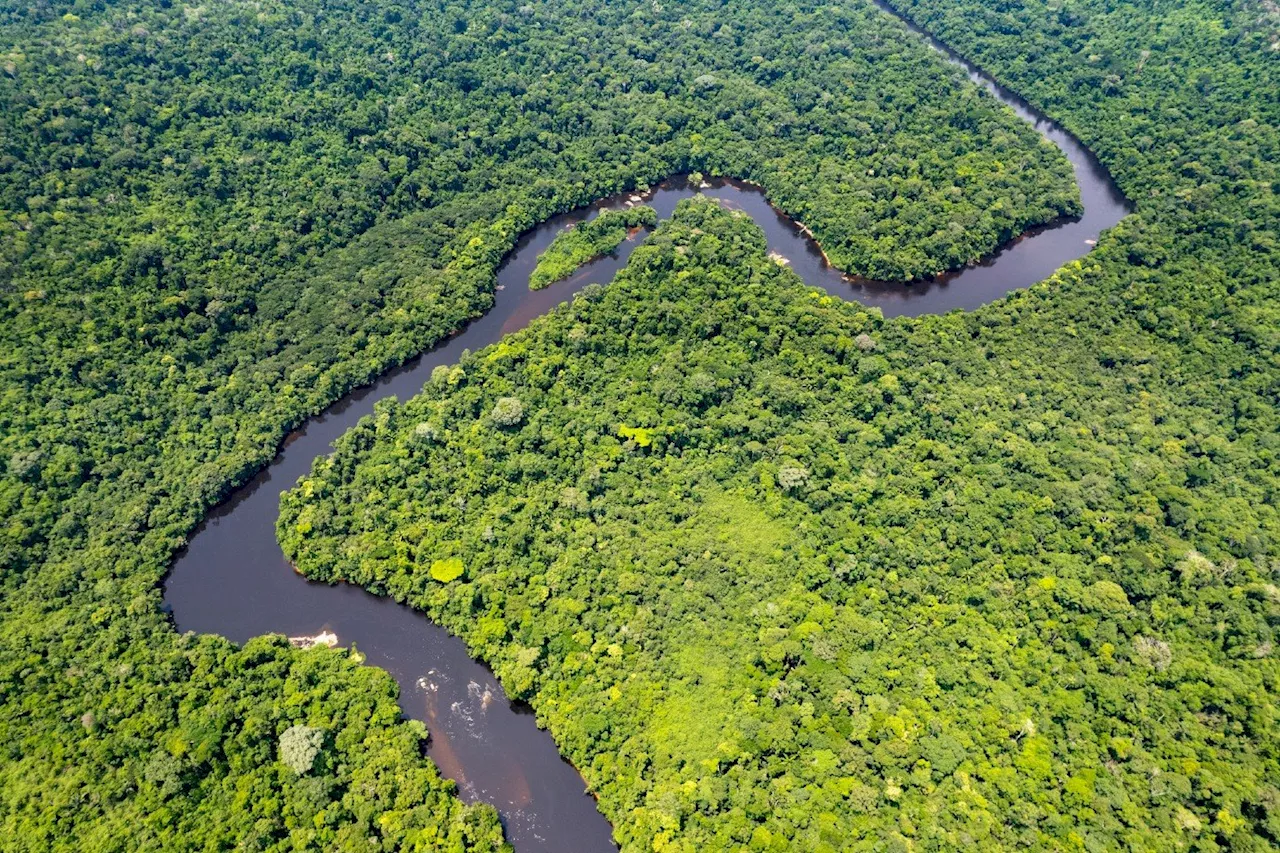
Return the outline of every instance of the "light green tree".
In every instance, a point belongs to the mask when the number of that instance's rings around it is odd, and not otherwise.
[[[323,744],[324,733],[322,729],[299,724],[291,727],[283,732],[279,739],[279,755],[281,761],[299,775],[304,775],[311,770]]]

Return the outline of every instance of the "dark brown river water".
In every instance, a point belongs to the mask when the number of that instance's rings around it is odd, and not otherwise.
[[[536,293],[526,287],[537,256],[565,225],[626,204],[626,194],[550,220],[524,236],[499,271],[495,307],[447,342],[342,399],[287,437],[272,464],[207,516],[177,558],[164,588],[178,630],[221,634],[238,643],[260,634],[313,635],[325,629],[336,633],[342,646],[356,644],[370,663],[388,670],[399,683],[404,714],[425,721],[430,733],[428,755],[459,788],[464,799],[494,804],[502,817],[508,838],[519,853],[614,850],[610,826],[597,810],[578,772],[562,758],[549,734],[537,728],[531,709],[508,701],[492,673],[469,656],[463,643],[409,608],[351,586],[315,584],[294,573],[277,545],[274,528],[280,495],[310,470],[314,458],[331,452],[331,443],[388,395],[406,400],[420,390],[435,366],[455,363],[463,349],[478,350],[521,328],[589,284],[609,282],[624,265],[636,241],[583,268],[575,276]],[[836,296],[881,308],[886,316],[917,315],[975,308],[1047,277],[1063,264],[1085,254],[1101,231],[1117,223],[1129,210],[1126,201],[1091,154],[1068,133],[925,35],[926,39],[1064,152],[1074,167],[1085,211],[1080,219],[1056,223],[1021,236],[982,263],[931,282],[911,284],[852,281],[828,265],[817,247],[791,219],[773,209],[759,190],[732,180],[715,180],[703,192],[751,215],[767,236],[770,250],[785,256],[803,280]],[[670,216],[677,202],[697,192],[681,177],[642,195],[663,219]]]

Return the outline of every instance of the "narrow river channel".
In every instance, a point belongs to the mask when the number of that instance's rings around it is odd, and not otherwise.
[[[551,735],[537,728],[530,708],[509,702],[491,672],[470,657],[463,643],[406,606],[347,585],[313,584],[295,573],[283,557],[274,532],[280,494],[308,472],[314,459],[331,451],[331,443],[372,410],[375,401],[393,395],[404,401],[419,391],[436,365],[455,363],[463,349],[478,350],[525,326],[590,283],[608,283],[625,263],[636,242],[583,268],[572,278],[535,293],[526,286],[536,258],[565,225],[635,201],[625,194],[552,219],[522,237],[499,271],[495,307],[450,340],[339,401],[287,437],[273,463],[206,517],[177,558],[166,583],[164,596],[179,630],[221,634],[238,643],[260,634],[313,635],[328,629],[345,645],[356,644],[369,663],[384,668],[398,680],[404,714],[425,721],[431,735],[427,753],[446,776],[456,781],[464,800],[492,803],[501,814],[508,837],[518,853],[614,850],[610,825],[599,813],[578,772],[560,757]],[[886,316],[917,315],[975,308],[1045,278],[1064,263],[1086,254],[1101,231],[1117,223],[1130,210],[1126,201],[1091,154],[1068,133],[926,35],[926,40],[1064,152],[1074,167],[1085,211],[1080,219],[1054,223],[1021,236],[982,263],[925,283],[909,284],[852,280],[827,265],[820,251],[797,224],[771,207],[759,189],[734,181],[718,179],[700,191],[750,215],[767,235],[770,250],[783,255],[803,280],[836,296],[881,308]],[[677,177],[640,196],[666,219],[678,201],[699,191]]]

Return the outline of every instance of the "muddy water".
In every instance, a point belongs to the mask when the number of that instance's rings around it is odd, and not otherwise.
[[[271,631],[298,636],[333,630],[342,645],[357,644],[370,663],[384,668],[398,680],[405,714],[425,721],[431,734],[428,753],[445,775],[457,782],[464,799],[494,804],[517,851],[612,851],[611,828],[597,810],[578,772],[561,758],[549,734],[538,729],[529,708],[509,702],[489,670],[469,657],[463,643],[409,608],[351,586],[314,584],[295,574],[284,560],[273,533],[280,493],[308,471],[314,458],[330,452],[332,442],[387,395],[407,399],[421,389],[434,366],[455,363],[463,349],[477,350],[522,327],[592,282],[609,282],[636,246],[636,239],[546,290],[528,291],[527,282],[537,256],[565,225],[638,200],[625,194],[551,220],[524,236],[499,272],[495,307],[446,343],[341,400],[289,436],[272,464],[207,517],[179,556],[166,583],[166,599],[179,630],[221,634],[237,642]],[[1082,218],[1037,229],[1011,243],[983,263],[928,282],[908,285],[852,280],[830,267],[800,227],[770,206],[760,190],[734,181],[716,180],[701,191],[751,215],[767,234],[770,250],[784,256],[803,280],[836,296],[880,307],[887,316],[924,314],[979,306],[1046,277],[1062,264],[1086,253],[1101,230],[1115,224],[1128,211],[1124,200],[1093,156],[1067,133],[966,64],[968,74],[1059,146],[1073,164],[1086,210]],[[668,218],[679,200],[698,192],[683,179],[672,179],[640,198]]]

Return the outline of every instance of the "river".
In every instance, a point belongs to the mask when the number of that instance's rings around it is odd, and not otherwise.
[[[453,338],[341,400],[288,436],[271,464],[206,517],[177,558],[166,581],[165,596],[178,630],[221,634],[238,643],[260,634],[313,635],[323,630],[335,632],[342,645],[356,644],[370,664],[382,667],[398,680],[404,714],[425,721],[430,733],[427,752],[445,776],[456,781],[464,800],[494,804],[517,853],[614,851],[610,824],[600,815],[578,772],[562,758],[549,734],[537,728],[531,709],[508,701],[492,673],[469,656],[463,643],[410,608],[344,584],[332,586],[310,582],[293,572],[277,544],[274,527],[281,493],[309,471],[314,458],[331,452],[331,444],[388,395],[406,400],[420,390],[435,366],[455,363],[463,349],[478,350],[523,327],[589,284],[610,282],[638,242],[631,241],[567,279],[537,292],[526,286],[537,256],[565,225],[636,202],[626,193],[551,219],[523,236],[499,271],[495,306]],[[1129,210],[1127,202],[1089,151],[1061,128],[923,33],[925,39],[1058,147],[1072,163],[1084,206],[1084,216],[1029,231],[981,263],[928,282],[909,284],[853,280],[827,265],[820,250],[796,223],[770,206],[760,190],[733,180],[714,180],[700,191],[750,215],[767,235],[769,250],[784,256],[801,279],[836,296],[881,308],[886,316],[917,315],[975,308],[1048,277],[1061,265],[1086,253],[1102,230],[1116,224]],[[700,190],[677,177],[639,196],[667,219],[679,201]]]

